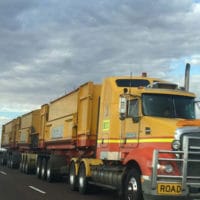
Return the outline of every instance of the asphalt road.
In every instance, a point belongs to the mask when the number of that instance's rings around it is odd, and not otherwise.
[[[82,200],[117,200],[116,194],[111,191],[103,190],[91,191],[90,194],[82,195],[75,191],[71,191],[68,184],[64,182],[58,183],[49,183],[45,181],[39,179],[34,175],[27,175],[20,172],[18,170],[10,169],[0,166],[0,199],[3,200],[65,200],[63,199],[72,200],[77,200],[75,199]]]

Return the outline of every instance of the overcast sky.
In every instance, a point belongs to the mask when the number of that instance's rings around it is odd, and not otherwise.
[[[200,1],[187,0],[84,0],[0,0],[0,7],[0,85],[0,125],[8,121],[12,118],[37,108],[41,105],[61,96],[85,82],[92,81],[100,83],[105,76],[127,75],[131,72],[135,75],[140,75],[144,70],[151,76],[173,81],[182,85],[185,65],[188,61],[191,65],[191,90],[200,97]]]

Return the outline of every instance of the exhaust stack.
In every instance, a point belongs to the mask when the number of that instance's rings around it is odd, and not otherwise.
[[[188,63],[186,64],[185,73],[185,81],[184,85],[185,83],[184,87],[186,91],[189,91],[189,86],[190,72],[190,64]]]

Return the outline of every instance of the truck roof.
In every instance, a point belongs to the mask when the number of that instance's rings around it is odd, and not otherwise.
[[[141,76],[134,77],[126,76],[120,76],[118,77],[109,77],[104,79],[104,83],[105,82],[109,83],[113,89],[114,90],[122,93],[123,89],[126,88],[128,89],[130,93],[134,93],[136,95],[140,95],[143,93],[151,93],[164,94],[183,95],[181,96],[195,97],[195,94],[187,91],[183,88],[178,86],[177,84],[162,80],[163,79],[145,77]]]

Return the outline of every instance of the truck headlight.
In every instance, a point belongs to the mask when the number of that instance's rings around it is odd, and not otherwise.
[[[167,165],[163,164],[160,164],[162,165],[158,164],[157,169],[158,169],[166,173],[172,173],[173,171],[173,166],[170,164],[165,164]]]
[[[181,144],[179,140],[174,140],[172,143],[172,149],[175,150],[180,150]]]
[[[170,173],[174,172],[173,171],[173,166],[169,164],[167,166],[166,164],[164,168],[165,172]]]

